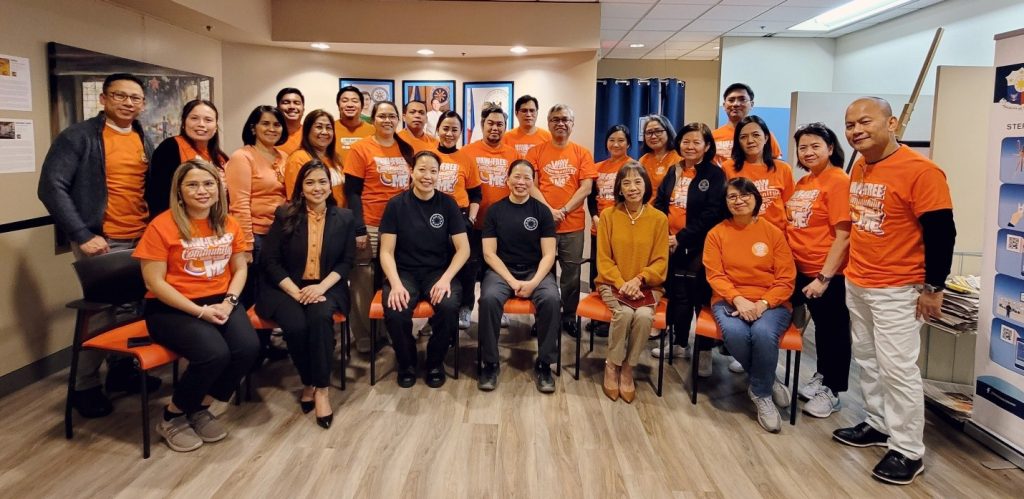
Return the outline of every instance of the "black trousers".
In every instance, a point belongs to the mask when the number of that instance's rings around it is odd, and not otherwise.
[[[670,269],[666,291],[669,299],[667,315],[674,330],[673,344],[685,347],[689,344],[689,331],[695,316],[700,313],[701,307],[708,306],[711,294],[710,287],[707,282],[706,273],[701,260],[701,251],[687,251],[679,247],[670,259]],[[710,349],[715,341],[701,336],[695,336],[697,351]]]
[[[460,306],[472,309],[476,302],[476,294],[475,292],[476,284],[480,278],[480,270],[482,259],[482,244],[481,240],[482,232],[473,228],[467,218],[466,223],[469,228],[467,232],[471,251],[469,259],[463,266],[457,274],[456,279],[460,282],[462,292]]]
[[[204,397],[209,395],[218,400],[227,401],[235,390],[240,381],[252,366],[258,354],[259,344],[254,330],[243,308],[239,305],[233,309],[226,324],[218,326],[168,306],[154,298],[146,301],[144,316],[149,333],[154,342],[168,348],[188,360],[188,366],[178,382],[172,398],[174,405],[189,414],[199,411]],[[199,305],[220,303],[223,299],[223,294],[194,300]]]
[[[343,303],[339,303],[330,296],[323,302],[303,305],[278,290],[282,295],[273,312],[268,318],[278,323],[281,328],[288,347],[288,351],[299,374],[303,385],[321,388],[329,386],[335,345],[333,314],[338,311],[344,312],[347,308],[348,302],[347,296]],[[304,281],[297,284],[301,288],[319,281]],[[264,294],[271,291],[263,289]]]
[[[442,274],[443,269],[421,275],[399,271],[402,284],[410,294],[409,305],[401,311],[390,308],[387,301],[392,288],[387,281],[383,284],[382,299],[384,307],[384,321],[394,349],[399,370],[413,369],[417,364],[416,341],[413,335],[413,311],[420,300],[429,301],[429,292]],[[451,281],[451,294],[433,306],[434,314],[429,320],[433,332],[428,341],[426,359],[426,369],[440,368],[450,345],[451,338],[458,333],[458,312],[461,301],[461,286],[457,279]]]
[[[823,376],[823,384],[831,389],[837,394],[848,389],[848,381],[851,362],[851,340],[849,310],[846,304],[845,278],[841,275],[834,275],[822,297],[809,300],[801,290],[815,278],[797,272],[795,289],[791,301],[794,305],[806,304],[815,328],[815,341],[817,357],[817,372]]]
[[[504,305],[514,294],[513,290],[501,276],[489,268],[484,277],[481,289],[478,335],[482,360],[486,363],[497,363],[499,359],[498,338]],[[541,282],[534,290],[530,298],[536,310],[535,322],[538,334],[538,362],[548,365],[558,362],[558,349],[557,342],[559,330],[560,298],[558,286],[553,271],[545,276]],[[510,271],[517,280],[529,280],[535,276],[536,268],[517,268],[509,267]]]

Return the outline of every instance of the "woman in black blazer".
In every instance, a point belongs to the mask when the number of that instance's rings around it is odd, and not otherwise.
[[[277,322],[282,329],[291,355],[304,386],[300,400],[301,409],[306,413],[315,409],[316,423],[327,430],[334,419],[328,396],[334,344],[333,314],[338,311],[348,313],[349,301],[348,279],[355,257],[355,222],[351,210],[337,207],[331,189],[331,175],[336,175],[323,162],[314,159],[303,165],[298,174],[291,202],[282,205],[276,210],[275,219],[263,243],[261,258],[264,280],[256,305],[256,311],[262,317]]]
[[[659,187],[653,206],[665,213],[669,219],[670,268],[668,286],[670,308],[669,317],[676,333],[672,347],[676,355],[687,357],[689,331],[691,322],[702,306],[707,305],[711,294],[702,261],[703,248],[708,231],[723,219],[721,208],[723,202],[726,178],[722,169],[713,163],[717,149],[710,128],[702,123],[689,123],[682,127],[675,139],[676,150],[683,159],[670,168]],[[711,356],[710,345],[698,344],[698,375],[709,376],[711,372]],[[663,353],[656,347],[651,354],[659,356]]]

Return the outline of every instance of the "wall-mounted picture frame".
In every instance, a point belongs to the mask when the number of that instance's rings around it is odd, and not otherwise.
[[[506,129],[512,129],[514,117],[513,106],[514,83],[510,81],[487,81],[483,82],[463,82],[463,117],[465,124],[464,143],[468,144],[482,138],[482,129],[480,119],[480,113],[488,104],[495,104],[502,108],[508,116],[508,120],[506,124]]]
[[[361,119],[366,122],[372,123],[370,116],[371,111],[373,107],[377,102],[388,101],[395,102],[395,80],[355,78],[339,78],[339,89],[348,86],[352,86],[360,90],[363,95],[363,109],[361,113]]]
[[[404,80],[402,88],[402,109],[408,103],[414,100],[424,101],[427,105],[427,122],[425,126],[426,132],[434,136],[439,116],[444,112],[456,109],[455,80]]]

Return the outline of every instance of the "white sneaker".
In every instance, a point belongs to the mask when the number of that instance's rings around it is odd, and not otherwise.
[[[730,363],[728,367],[729,371],[736,373],[744,373],[745,371],[740,362],[733,358]]]
[[[503,314],[501,317],[500,327],[503,328],[509,328],[510,326],[510,320],[508,316]]]
[[[776,379],[772,387],[772,399],[775,405],[781,408],[788,408],[791,404],[791,392],[789,388]]]
[[[682,358],[686,359],[690,358],[690,351],[689,347],[684,348],[678,345],[672,345],[672,355],[676,358]],[[662,353],[660,347],[655,347],[651,349],[651,353],[652,357],[657,358],[661,358]]]
[[[421,337],[428,337],[432,335],[432,328],[429,322],[425,322],[418,332]]]
[[[801,399],[806,401],[814,397],[822,387],[823,377],[821,374],[816,372],[808,382],[799,388],[798,394]]]
[[[757,412],[758,422],[762,428],[769,432],[776,433],[781,430],[781,418],[775,404],[773,402],[771,397],[755,397],[748,386],[748,395],[754,403]]]
[[[710,377],[712,373],[712,351],[710,350],[699,351],[698,358],[698,376],[705,378]]]
[[[471,320],[472,309],[468,307],[461,307],[459,313],[458,327],[461,329],[469,329]]]
[[[840,407],[840,402],[839,398],[832,394],[832,390],[822,385],[819,390],[803,407],[803,412],[809,415],[820,418],[826,418],[832,414],[839,411]]]

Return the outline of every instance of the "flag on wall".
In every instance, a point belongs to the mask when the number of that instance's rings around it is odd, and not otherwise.
[[[469,95],[464,97],[468,99],[469,108],[465,117],[466,125],[464,144],[470,144],[473,135],[473,131],[475,127],[475,119],[476,113],[472,90],[470,90]]]

